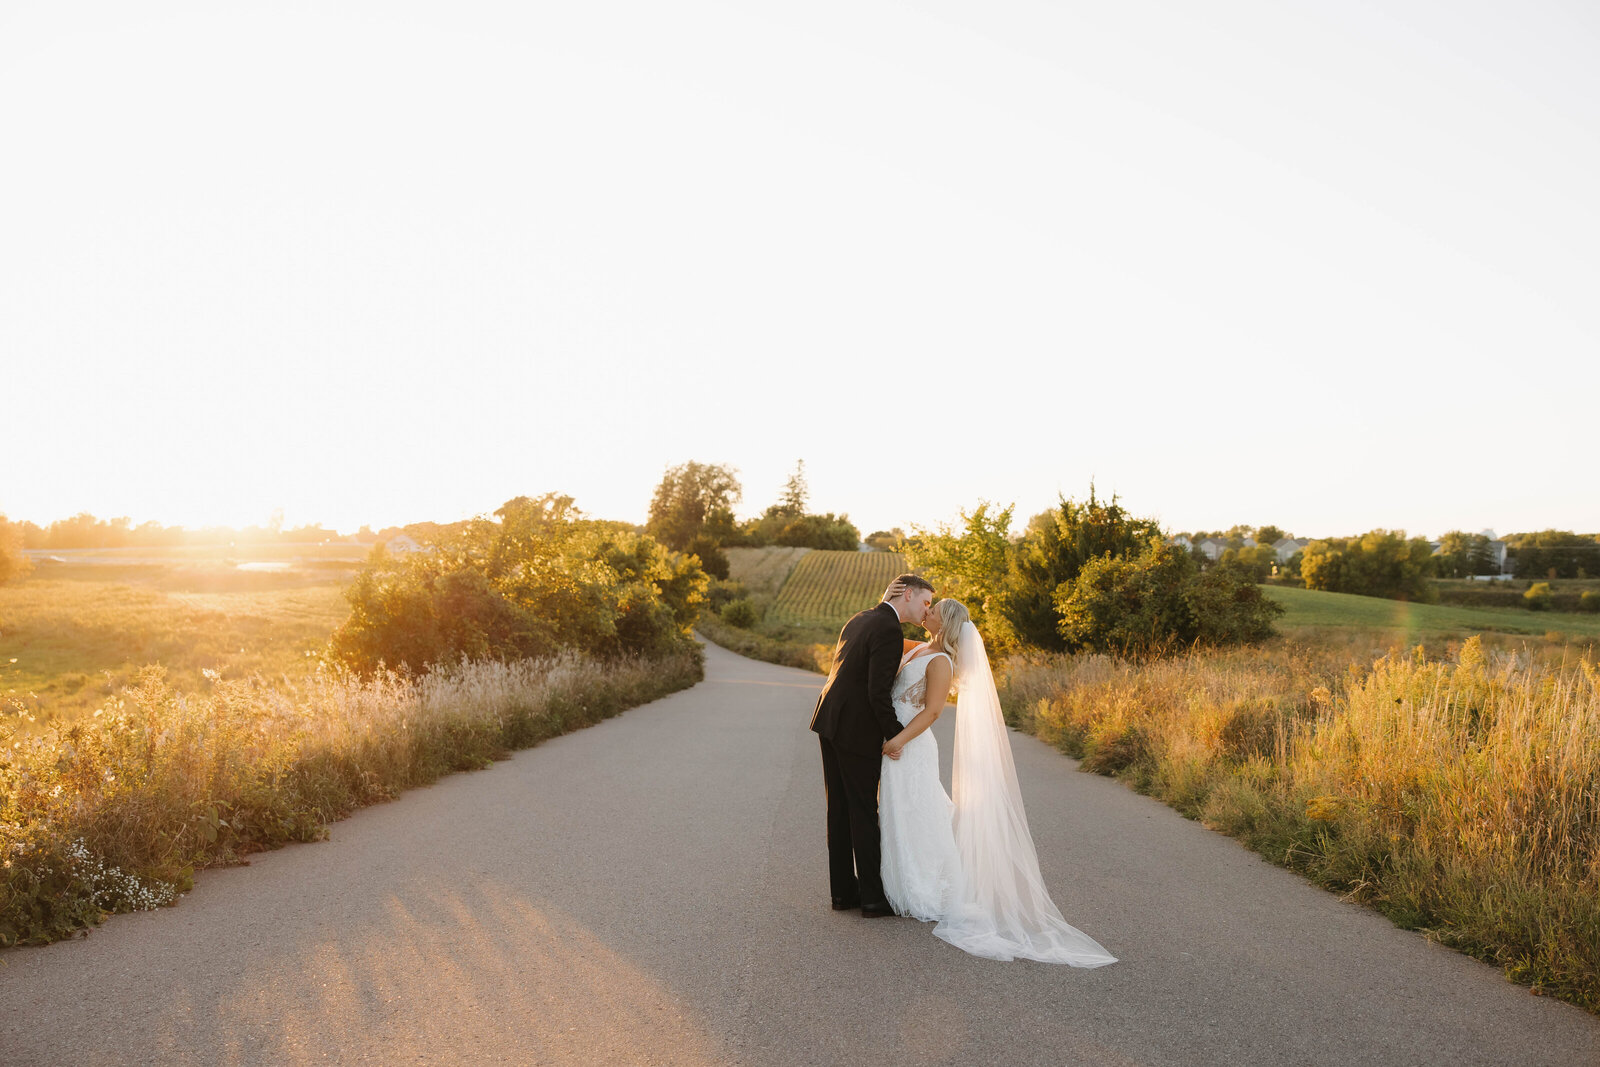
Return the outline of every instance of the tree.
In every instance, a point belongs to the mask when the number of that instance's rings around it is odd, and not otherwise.
[[[808,499],[808,488],[804,476],[804,460],[797,460],[796,468],[787,481],[781,498],[776,507],[778,514],[793,517],[805,515]]]
[[[836,516],[832,513],[801,515],[786,523],[777,532],[773,539],[776,544],[794,547],[807,547],[815,549],[853,551],[858,549],[860,544],[860,532],[845,515]]]
[[[1305,548],[1300,569],[1305,588],[1405,600],[1426,601],[1436,596],[1430,579],[1434,572],[1431,544],[1420,538],[1406,539],[1404,532],[1376,529],[1356,538],[1337,538],[1314,541]]]
[[[1008,535],[1014,504],[1000,509],[985,500],[971,511],[961,510],[959,527],[942,524],[931,530],[915,527],[903,550],[913,569],[928,578],[935,586],[940,596],[958,599],[967,607],[973,622],[982,630],[989,630],[991,597],[1002,589],[1008,571],[1011,543]]]
[[[1217,562],[1237,566],[1255,582],[1264,582],[1272,575],[1277,559],[1276,552],[1270,543],[1258,543],[1249,547],[1231,547],[1224,550]]]
[[[691,461],[667,470],[655,491],[649,510],[646,532],[665,545],[682,552],[695,537],[708,529],[732,529],[732,507],[743,495],[734,468]]]
[[[1459,531],[1450,531],[1441,538],[1439,554],[1434,557],[1437,572],[1440,577],[1459,578],[1497,573],[1498,569],[1490,549],[1490,538],[1482,534],[1472,534]]]
[[[729,578],[730,566],[728,558],[715,538],[703,533],[691,540],[685,550],[687,555],[697,557],[703,570],[711,577],[723,580]]]
[[[1289,536],[1284,530],[1274,525],[1265,525],[1256,529],[1254,537],[1258,544],[1270,546]]]
[[[0,514],[0,585],[26,576],[32,570],[32,561],[24,552],[24,530],[21,524],[12,523]]]
[[[1158,524],[1152,520],[1135,519],[1113,498],[1109,503],[1098,498],[1092,485],[1088,500],[1081,504],[1062,497],[1056,509],[1033,516],[1024,535],[1009,556],[1007,579],[990,604],[996,618],[1005,620],[1011,637],[1021,644],[1056,651],[1066,651],[1066,640],[1059,631],[1056,592],[1062,585],[1075,581],[1083,567],[1091,560],[1101,556],[1123,557],[1138,554],[1150,539],[1162,535]]]
[[[863,540],[876,551],[892,552],[897,551],[906,538],[905,531],[898,527],[887,530],[874,531]]]
[[[1581,535],[1570,531],[1547,530],[1538,532],[1515,534],[1507,537],[1509,561],[1517,578],[1576,579],[1600,574],[1600,535]]]

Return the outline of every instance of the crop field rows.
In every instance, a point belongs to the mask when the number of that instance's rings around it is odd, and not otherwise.
[[[769,546],[757,548],[730,548],[723,550],[729,562],[729,578],[742,583],[750,594],[761,596],[776,596],[798,561],[813,550],[809,548],[799,547]]]
[[[768,619],[784,625],[837,627],[858,611],[871,607],[894,578],[908,569],[905,557],[896,553],[816,550],[809,552],[798,560],[768,613]]]

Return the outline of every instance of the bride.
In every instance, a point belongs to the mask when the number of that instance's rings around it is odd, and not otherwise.
[[[892,689],[893,706],[903,731],[885,743],[880,792],[882,879],[889,901],[897,913],[936,923],[934,935],[973,955],[1000,960],[1020,958],[1090,968],[1117,962],[1100,944],[1067,923],[1047,894],[1028,827],[994,681],[982,638],[961,603],[948,598],[932,604],[923,623],[930,640],[907,650]],[[928,730],[943,709],[953,680],[958,697],[951,798],[940,783],[937,741]]]

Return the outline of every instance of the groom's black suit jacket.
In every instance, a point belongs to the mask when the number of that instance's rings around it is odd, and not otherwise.
[[[832,667],[816,707],[810,728],[843,752],[863,756],[880,755],[883,743],[900,732],[901,728],[892,708],[891,691],[903,652],[902,631],[897,613],[885,602],[872,609],[858,613],[844,625],[834,652]]]

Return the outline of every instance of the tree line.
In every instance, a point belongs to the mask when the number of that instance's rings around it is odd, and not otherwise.
[[[809,512],[809,492],[802,459],[788,479],[778,499],[757,516],[741,521],[734,518],[733,506],[742,499],[743,490],[734,467],[690,461],[667,469],[651,498],[645,532],[671,548],[696,556],[709,575],[726,579],[729,565],[722,549],[732,547],[762,547],[770,545],[853,551],[861,544],[860,532],[846,515]]]
[[[351,543],[369,543],[408,531],[410,527],[389,527],[376,532],[369,526],[363,526],[356,534],[342,535],[338,531],[315,524],[285,528],[277,517],[266,526],[254,525],[243,527],[216,526],[193,528],[150,521],[135,525],[130,517],[100,518],[88,512],[81,513],[43,525],[24,520],[10,523],[23,548],[33,550],[103,549],[133,547],[170,547],[194,545],[291,543],[298,544],[343,541]]]

